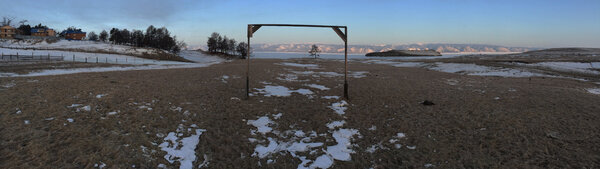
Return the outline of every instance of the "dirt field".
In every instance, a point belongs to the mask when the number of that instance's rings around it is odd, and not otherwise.
[[[327,99],[322,96],[343,96],[343,63],[338,61],[308,59],[304,60],[252,60],[250,83],[253,93],[249,100],[245,100],[245,62],[239,60],[202,68],[88,73],[54,76],[15,78],[0,78],[0,168],[90,168],[104,166],[108,168],[179,168],[179,162],[169,163],[160,147],[168,133],[188,128],[206,129],[201,135],[195,151],[194,168],[208,163],[208,168],[297,168],[302,161],[287,151],[279,151],[260,158],[254,154],[258,144],[267,146],[269,137],[284,141],[294,138],[285,131],[298,131],[318,133],[310,141],[324,144],[296,154],[314,160],[339,142],[334,129],[327,126],[330,122],[344,120],[345,124],[340,128],[355,129],[360,133],[351,136],[351,161],[335,160],[332,168],[579,168],[600,168],[600,96],[587,92],[586,88],[597,88],[597,84],[562,78],[514,78],[471,76],[433,71],[421,68],[402,68],[385,65],[351,62],[349,69],[353,75],[349,79],[349,101],[344,115],[336,114],[330,106],[342,99]],[[266,96],[257,90],[268,85],[283,86],[292,89],[309,89],[313,94],[294,93],[286,97]],[[251,134],[257,127],[248,124],[260,117],[268,117],[274,122],[269,125],[273,132]],[[318,65],[316,69],[282,65],[282,61]],[[323,91],[304,85],[319,84],[332,89]],[[436,104],[428,107],[420,104],[426,99]],[[314,72],[338,72],[319,74]],[[184,137],[191,135],[182,131]]]

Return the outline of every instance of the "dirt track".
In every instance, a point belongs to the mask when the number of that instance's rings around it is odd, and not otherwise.
[[[176,168],[177,164],[170,165],[163,157],[165,153],[155,144],[164,142],[160,135],[175,131],[179,124],[187,126],[194,124],[207,131],[201,135],[196,151],[197,159],[193,166],[198,166],[204,159],[203,154],[210,158],[209,168],[296,168],[301,161],[285,153],[278,153],[262,159],[252,156],[257,143],[251,143],[248,138],[276,137],[272,134],[254,136],[249,133],[254,127],[247,124],[247,120],[254,120],[261,116],[283,113],[272,128],[279,131],[296,130],[329,133],[326,123],[336,120],[346,120],[345,128],[359,129],[361,137],[354,137],[352,161],[335,161],[333,168],[423,168],[427,164],[439,168],[600,168],[600,96],[587,93],[584,88],[596,87],[592,83],[556,78],[511,78],[470,76],[438,72],[420,68],[400,68],[384,65],[353,63],[349,66],[351,71],[367,71],[366,77],[349,79],[350,89],[350,106],[343,117],[326,107],[339,100],[321,98],[321,96],[341,96],[343,89],[343,77],[297,76],[299,81],[283,81],[276,78],[294,71],[343,72],[343,65],[340,61],[310,60],[252,60],[251,88],[263,88],[265,82],[294,89],[305,88],[315,93],[312,98],[295,93],[288,97],[268,97],[258,94],[247,100],[237,100],[245,95],[245,62],[235,61],[203,68],[90,73],[54,76],[19,78],[0,78],[0,84],[15,84],[11,87],[0,87],[0,168],[90,168],[102,162],[109,168],[154,168],[161,164]],[[310,63],[319,64],[320,70],[278,65],[282,62]],[[403,147],[397,150],[389,140],[399,132],[405,133],[406,137],[398,141]],[[313,140],[323,142],[328,146],[336,144],[330,134]],[[304,86],[304,84],[320,84],[332,89],[322,91]],[[379,142],[384,148],[369,154],[366,149]],[[90,111],[71,109],[72,104],[90,105]],[[430,99],[436,105],[424,106],[419,103]],[[147,104],[152,110],[139,108]],[[181,107],[184,111],[174,111],[174,107]],[[377,130],[368,130],[375,125]],[[417,146],[408,150],[406,146]],[[268,164],[267,159],[276,161]],[[115,110],[117,114],[107,115]],[[223,75],[231,77],[224,80]],[[107,95],[97,99],[100,94]],[[308,152],[307,157],[314,159]]]

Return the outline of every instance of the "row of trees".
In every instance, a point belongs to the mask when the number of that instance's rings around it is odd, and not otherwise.
[[[217,32],[213,32],[209,38],[208,36],[207,44],[208,48],[208,52],[213,53],[220,53],[234,55],[239,55],[243,58],[245,58],[248,54],[248,44],[244,42],[237,43],[235,39],[230,39],[226,36],[222,36],[218,33]]]
[[[113,28],[108,32],[104,29],[99,35],[94,32],[88,33],[88,40],[96,41],[109,42],[116,44],[133,46],[138,47],[149,47],[161,49],[173,52],[178,53],[181,49],[186,47],[186,44],[182,41],[177,41],[176,37],[171,35],[167,28],[163,27],[157,28],[152,25],[147,28],[145,32],[141,30],[135,30],[130,31],[126,29]]]

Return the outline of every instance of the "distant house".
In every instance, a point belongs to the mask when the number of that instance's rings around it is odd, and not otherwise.
[[[70,30],[65,32],[65,39],[70,40],[83,40],[86,36],[86,32],[78,31],[77,31]]]
[[[54,37],[56,34],[54,30],[53,29],[43,28],[34,28],[32,29],[31,30],[31,36],[46,37],[51,36],[49,37]]]
[[[6,25],[8,26],[4,26],[0,27],[0,38],[9,39],[13,39],[15,37],[17,30],[17,29],[13,27]]]

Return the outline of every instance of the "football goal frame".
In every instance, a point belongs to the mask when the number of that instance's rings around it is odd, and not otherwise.
[[[248,24],[247,31],[247,36],[248,40],[247,47],[247,51],[248,57],[247,55],[246,84],[246,98],[249,98],[250,89],[249,84],[250,58],[250,40],[254,33],[262,27],[264,26],[281,27],[306,27],[327,28],[331,28],[344,42],[344,60],[345,58],[344,65],[344,91],[343,95],[345,99],[348,99],[348,83],[347,79],[348,69],[348,60],[347,53],[348,49],[347,44],[347,26],[322,25],[312,25],[290,24]],[[344,32],[341,31],[342,27],[344,30]]]

